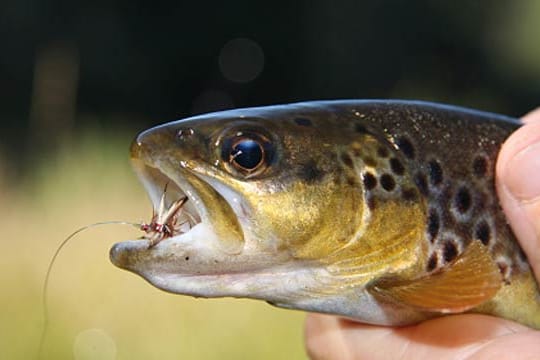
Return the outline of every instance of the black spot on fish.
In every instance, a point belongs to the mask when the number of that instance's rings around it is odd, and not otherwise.
[[[190,257],[188,256],[186,256],[185,259],[185,261],[189,261]]]
[[[361,125],[363,124],[356,123],[354,127],[354,130],[359,133],[368,133],[368,132],[365,126]]]
[[[314,160],[312,160],[302,166],[300,166],[298,173],[299,178],[309,183],[312,183],[321,180],[324,176],[325,175],[323,171],[319,168]]]
[[[434,209],[430,209],[428,217],[428,225],[427,227],[428,233],[430,237],[430,241],[433,243],[438,234],[438,233],[440,229],[440,220],[438,212]]]
[[[454,203],[457,210],[461,213],[466,213],[470,208],[472,204],[472,201],[471,196],[468,189],[464,187],[460,187],[462,188],[459,188],[455,196]]]
[[[428,163],[429,173],[430,180],[433,185],[438,185],[442,182],[443,178],[443,171],[441,167],[437,161],[433,160]]]
[[[347,153],[342,153],[341,156],[341,160],[346,166],[350,168],[354,168],[354,164],[352,159],[350,155]]]
[[[481,221],[476,227],[474,235],[475,238],[480,240],[484,245],[488,245],[490,241],[491,237],[491,232],[489,224],[485,221]]]
[[[376,160],[371,157],[365,157],[363,160],[366,165],[372,167],[376,167],[377,165],[377,164]]]
[[[312,121],[310,119],[306,118],[295,118],[294,121],[297,125],[302,126],[308,127],[312,126]]]
[[[446,263],[450,262],[455,259],[458,254],[458,251],[456,246],[454,242],[450,240],[446,240],[444,244],[443,251],[443,256]]]
[[[391,191],[395,188],[396,184],[394,178],[389,174],[383,174],[380,178],[380,182],[382,187],[387,191]]]
[[[396,139],[396,144],[401,151],[409,158],[414,158],[415,154],[415,149],[413,145],[408,139],[404,137],[399,137],[401,138]]]
[[[414,178],[415,183],[417,186],[419,190],[423,195],[427,196],[429,192],[426,176],[425,175],[421,173],[417,173]]]
[[[406,188],[402,190],[402,196],[405,201],[415,201],[417,198],[417,191],[413,188]]]
[[[473,164],[473,170],[474,174],[478,177],[483,177],[486,175],[487,171],[487,162],[485,158],[481,156],[479,156],[474,159]]]
[[[379,147],[377,150],[378,157],[379,156],[385,158],[389,156],[389,152],[386,148],[382,147]]]
[[[403,175],[405,171],[405,169],[401,162],[396,158],[392,158],[391,160],[390,158],[390,165],[393,172],[397,175]]]
[[[364,187],[365,187],[367,191],[374,189],[377,185],[377,180],[375,176],[370,173],[364,173],[363,178]]]
[[[437,253],[433,253],[430,257],[428,261],[427,267],[427,271],[430,272],[434,270],[437,267],[438,263],[438,257]]]

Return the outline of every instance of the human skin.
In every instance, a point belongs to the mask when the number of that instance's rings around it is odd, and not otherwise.
[[[468,359],[540,359],[540,332],[511,321],[486,315],[472,314],[454,315],[426,321],[416,325],[403,327],[386,327],[362,324],[330,315],[308,314],[305,326],[305,344],[308,355],[313,359],[366,359],[373,360],[386,359],[399,360],[412,359],[416,360],[425,359],[455,360]],[[534,251],[540,248],[540,107],[523,118],[525,125],[512,134],[502,147],[496,166],[496,181],[498,194],[505,213],[534,271],[536,278],[540,280],[540,251]]]

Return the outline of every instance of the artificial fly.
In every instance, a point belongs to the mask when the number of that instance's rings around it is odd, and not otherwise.
[[[186,224],[192,225],[194,221],[187,212],[183,214],[187,215],[187,219],[183,221],[179,221],[182,207],[188,201],[188,197],[184,196],[173,202],[167,209],[165,203],[167,187],[166,184],[163,193],[161,197],[158,209],[152,216],[152,220],[149,224],[143,223],[140,225],[140,229],[146,233],[145,239],[149,240],[149,246],[152,247],[154,246],[164,239],[175,236],[175,235],[183,232],[182,227]]]
[[[42,290],[43,326],[38,347],[37,358],[40,359],[42,355],[45,338],[48,326],[48,305],[47,301],[48,295],[48,287],[53,266],[62,249],[78,234],[90,228],[105,225],[129,225],[137,228],[146,233],[140,238],[149,241],[149,248],[154,246],[164,239],[171,237],[183,232],[182,227],[187,223],[190,227],[195,222],[189,213],[185,212],[186,221],[179,221],[182,207],[188,201],[188,197],[184,196],[174,202],[167,208],[165,202],[167,185],[165,185],[157,212],[154,208],[152,219],[150,223],[143,222],[139,223],[124,221],[109,221],[99,222],[83,226],[72,233],[63,240],[57,248],[52,257],[47,268]]]

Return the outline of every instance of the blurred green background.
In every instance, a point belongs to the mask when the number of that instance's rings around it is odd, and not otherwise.
[[[533,0],[512,1],[352,1],[232,2],[3,0],[0,6],[0,222],[2,249],[0,257],[0,359],[28,359],[34,356],[42,324],[41,289],[47,264],[60,240],[81,225],[104,220],[150,220],[150,203],[128,166],[127,149],[136,132],[159,123],[197,113],[229,108],[318,99],[349,98],[400,98],[433,100],[519,116],[540,104],[540,2]],[[110,226],[86,231],[67,246],[53,269],[49,292],[50,325],[45,344],[45,359],[304,359],[302,339],[303,313],[275,309],[261,302],[234,300],[199,300],[163,293],[134,275],[115,268],[108,262],[108,249],[114,242],[140,235],[130,227]]]

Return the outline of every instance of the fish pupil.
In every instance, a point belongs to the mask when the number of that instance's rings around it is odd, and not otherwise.
[[[261,163],[263,159],[264,155],[262,146],[257,142],[251,139],[244,139],[235,144],[231,150],[231,160],[237,165],[247,170],[252,170],[258,167]]]

